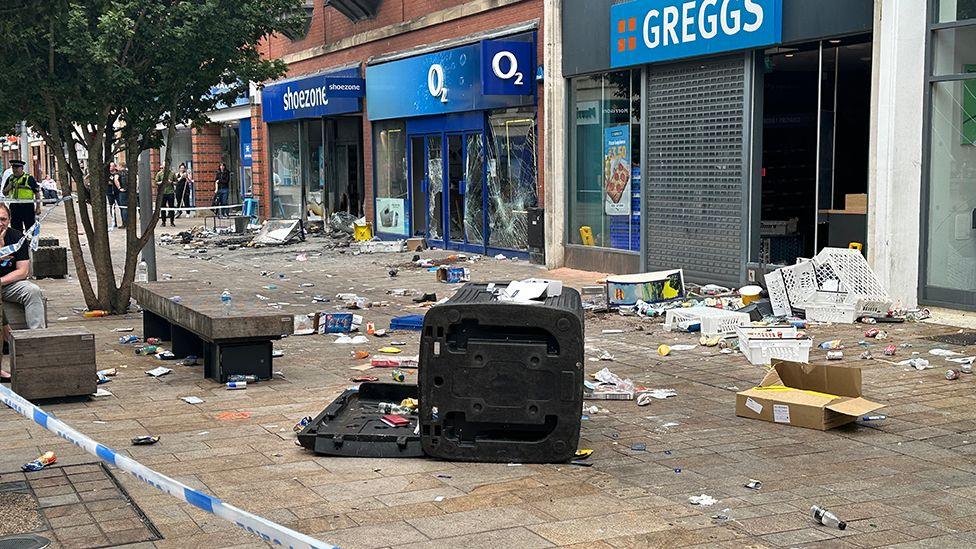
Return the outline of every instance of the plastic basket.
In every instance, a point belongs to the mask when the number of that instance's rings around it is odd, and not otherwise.
[[[775,271],[764,276],[766,284],[766,289],[769,296],[774,315],[781,316],[787,316],[792,314],[790,303],[783,277],[780,271]]]
[[[856,321],[858,315],[857,311],[853,305],[845,304],[831,304],[811,303],[806,306],[805,311],[805,318],[809,321],[814,322],[837,323],[852,323]]]
[[[739,349],[746,358],[754,365],[770,365],[773,360],[786,360],[796,362],[805,363],[809,361],[809,354],[813,344],[813,340],[807,337],[799,337],[796,328],[774,327],[737,327],[735,331],[739,338]]]
[[[708,307],[691,307],[693,308],[671,309],[667,311],[665,322],[665,328],[671,330],[677,327],[679,323],[686,321],[699,322],[701,326],[701,333],[709,337],[718,335],[735,333],[736,327],[750,323],[749,314]]]

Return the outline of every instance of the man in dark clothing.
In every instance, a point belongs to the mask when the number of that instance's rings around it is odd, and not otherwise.
[[[106,196],[108,209],[112,219],[112,228],[118,228],[118,221],[116,215],[116,210],[115,206],[118,204],[117,189],[115,185],[115,177],[117,174],[117,167],[114,161],[109,164],[109,174],[108,183],[106,186]]]
[[[118,168],[114,175],[110,180],[115,184],[117,200],[120,210],[121,224],[119,228],[126,228],[130,215],[128,207],[127,175],[124,166]]]
[[[27,324],[30,329],[36,329],[45,328],[45,319],[43,295],[39,287],[28,280],[30,262],[27,241],[11,254],[0,257],[0,294],[2,301],[8,303],[12,302],[19,303],[24,306]],[[3,246],[18,244],[23,235],[20,231],[9,226],[11,215],[8,205],[0,203],[0,232]]]
[[[8,178],[3,189],[3,195],[9,199],[34,202],[17,202],[10,205],[11,214],[10,227],[22,231],[26,231],[33,227],[37,215],[41,209],[41,196],[40,188],[35,178],[24,171],[25,162],[21,160],[11,160],[12,175]]]

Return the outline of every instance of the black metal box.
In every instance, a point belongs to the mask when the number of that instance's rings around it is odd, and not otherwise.
[[[453,460],[538,463],[564,462],[573,458],[578,445],[583,397],[583,311],[579,293],[566,287],[559,296],[532,304],[499,301],[483,284],[466,284],[446,303],[431,308],[426,315],[422,334],[419,375],[421,442],[426,455]]]

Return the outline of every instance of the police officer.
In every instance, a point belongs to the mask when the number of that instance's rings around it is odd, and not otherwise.
[[[26,233],[33,227],[37,216],[41,210],[41,195],[38,183],[33,176],[25,172],[24,168],[25,162],[21,160],[10,160],[10,165],[12,169],[12,173],[3,186],[3,195],[9,199],[18,200],[33,201],[33,204],[26,202],[15,202],[10,205],[11,217],[10,227]]]

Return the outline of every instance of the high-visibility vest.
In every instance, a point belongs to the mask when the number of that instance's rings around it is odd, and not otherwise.
[[[30,175],[25,172],[18,178],[11,176],[9,180],[10,188],[10,192],[7,198],[16,199],[22,199],[31,200],[35,199],[35,194],[29,185]]]

